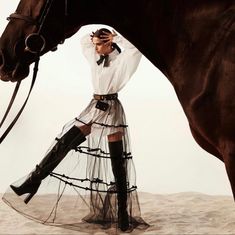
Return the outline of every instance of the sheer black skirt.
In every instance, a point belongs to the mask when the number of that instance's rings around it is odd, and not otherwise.
[[[3,197],[4,202],[21,214],[40,223],[68,227],[73,227],[82,228],[84,224],[90,223],[104,228],[117,227],[118,215],[117,190],[115,185],[115,181],[112,169],[108,144],[108,135],[118,132],[122,132],[123,150],[123,155],[127,176],[127,209],[129,217],[129,222],[133,228],[145,228],[148,226],[141,217],[140,209],[137,192],[136,179],[136,174],[131,151],[128,129],[123,108],[119,100],[103,101],[110,105],[106,111],[95,108],[97,101],[93,99],[84,111],[77,117],[65,125],[57,138],[63,136],[69,129],[75,125],[79,127],[85,124],[91,124],[91,134],[87,136],[87,140],[75,149],[70,151],[63,160],[54,170],[50,175],[43,180],[37,193],[28,204],[24,204],[24,200],[27,195],[17,196],[9,187]],[[21,185],[28,176],[28,175],[12,184],[16,186]],[[55,140],[46,154],[50,151],[56,143]]]

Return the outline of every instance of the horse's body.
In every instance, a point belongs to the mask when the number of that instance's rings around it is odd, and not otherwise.
[[[53,48],[61,41],[77,32],[81,26],[89,24],[98,23],[110,25],[128,39],[157,67],[161,70],[173,85],[188,120],[194,138],[201,147],[224,162],[231,185],[234,197],[235,197],[235,23],[235,0],[142,0],[117,1],[101,0],[70,0],[65,11],[65,0],[55,0],[41,32],[46,40],[47,44],[42,54]],[[28,75],[28,64],[33,63],[34,57],[31,53],[15,53],[14,47],[21,48],[18,42],[37,28],[24,20],[12,19],[3,34],[0,41],[0,71],[1,79],[15,81],[22,79]],[[33,17],[37,19],[46,0],[21,0],[16,13]]]

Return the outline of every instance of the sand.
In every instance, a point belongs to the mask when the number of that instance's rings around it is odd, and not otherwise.
[[[134,230],[131,234],[155,235],[158,234],[217,234],[235,234],[235,204],[232,197],[228,196],[212,196],[199,193],[187,192],[172,194],[163,194],[165,195],[145,193],[141,192],[139,196],[142,212],[142,216],[146,222],[150,224],[149,228],[145,230]],[[39,224],[23,217],[10,208],[2,201],[0,203],[0,234],[72,234],[82,235],[89,234],[99,235],[112,234],[127,234],[115,229],[103,230],[95,228],[89,228],[87,233],[73,230]]]

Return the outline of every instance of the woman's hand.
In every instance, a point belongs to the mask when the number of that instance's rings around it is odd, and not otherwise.
[[[105,34],[100,36],[102,41],[106,44],[111,43],[112,43],[114,37],[118,35],[117,34],[113,29],[112,32],[113,33],[103,32]]]

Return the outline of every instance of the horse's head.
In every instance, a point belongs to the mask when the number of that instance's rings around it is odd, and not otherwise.
[[[23,79],[28,76],[30,64],[34,62],[38,56],[56,48],[57,45],[63,41],[66,37],[70,36],[66,30],[66,26],[65,23],[67,19],[67,0],[21,0],[15,12],[8,17],[9,22],[0,39],[0,79],[4,81],[18,81]],[[79,27],[73,32],[69,34],[73,34]]]

